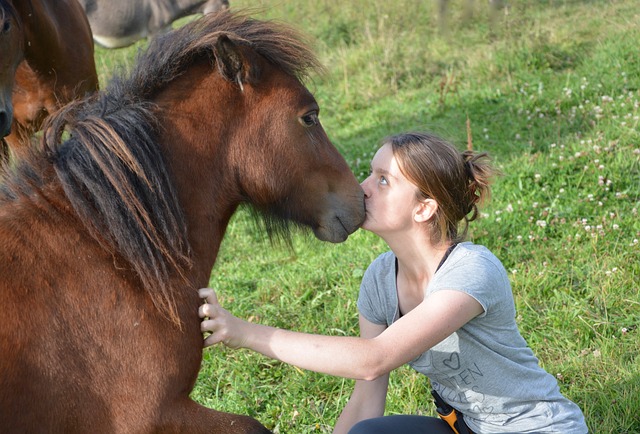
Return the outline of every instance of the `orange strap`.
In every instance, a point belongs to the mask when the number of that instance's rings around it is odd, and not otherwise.
[[[454,410],[449,413],[445,415],[438,412],[438,414],[442,420],[444,420],[451,428],[454,432],[456,434],[460,434],[457,429],[456,427],[457,417],[455,410]]]

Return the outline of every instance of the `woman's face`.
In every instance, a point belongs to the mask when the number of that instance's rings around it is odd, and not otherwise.
[[[415,223],[413,216],[419,204],[417,197],[418,188],[403,175],[395,158],[390,144],[385,144],[376,153],[371,163],[371,173],[361,184],[365,194],[366,217],[362,227],[381,236],[395,232],[407,230]]]

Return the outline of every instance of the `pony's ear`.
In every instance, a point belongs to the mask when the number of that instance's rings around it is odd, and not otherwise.
[[[222,34],[218,37],[213,49],[214,51],[215,61],[218,69],[221,75],[227,80],[231,82],[236,82],[242,89],[242,83],[247,71],[244,71],[244,62],[243,55],[239,46],[232,41],[226,36],[226,35]]]

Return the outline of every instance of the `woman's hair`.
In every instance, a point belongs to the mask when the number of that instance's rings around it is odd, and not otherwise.
[[[428,198],[434,199],[439,204],[435,217],[432,221],[431,235],[435,243],[446,240],[457,242],[462,241],[466,236],[469,222],[475,220],[478,215],[478,205],[490,195],[490,179],[495,173],[489,162],[488,153],[476,153],[472,151],[459,152],[454,146],[441,138],[429,133],[419,132],[409,132],[388,137],[382,143],[392,145],[393,154],[404,176],[418,187],[421,199]],[[465,221],[463,229],[459,234],[458,227],[461,221]]]

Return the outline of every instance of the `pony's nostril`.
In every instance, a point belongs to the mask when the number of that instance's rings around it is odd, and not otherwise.
[[[11,131],[11,117],[8,113],[4,111],[0,111],[0,137],[5,137],[9,135]]]

